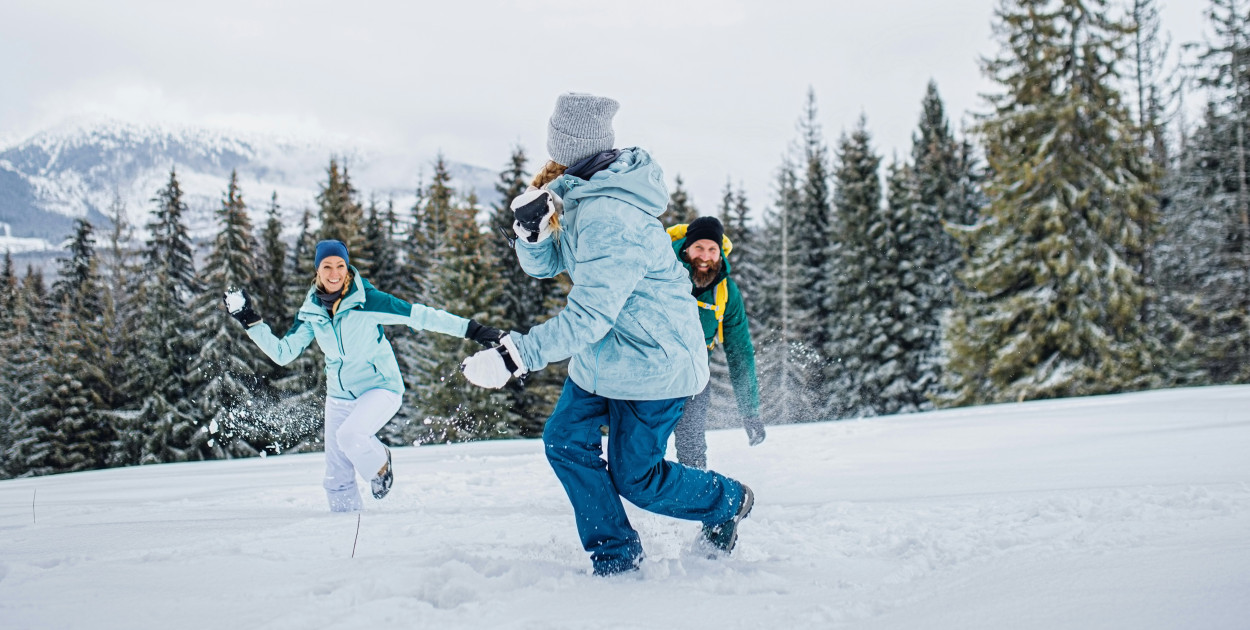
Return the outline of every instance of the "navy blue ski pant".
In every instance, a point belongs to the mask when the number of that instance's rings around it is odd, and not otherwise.
[[[545,427],[543,438],[547,457],[573,505],[580,538],[597,569],[637,562],[643,554],[639,537],[627,518],[621,498],[654,513],[713,525],[729,520],[736,512],[743,493],[739,482],[714,472],[689,467],[663,459],[668,439],[683,410],[687,397],[650,401],[617,400],[594,395],[567,379],[560,397]],[[607,461],[602,458],[602,426],[608,426]]]

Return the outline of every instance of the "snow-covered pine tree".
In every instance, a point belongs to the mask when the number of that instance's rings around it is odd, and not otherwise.
[[[222,303],[223,293],[233,288],[244,289],[251,295],[258,295],[258,248],[236,172],[232,172],[221,206],[216,212],[219,230],[205,259],[199,283],[202,290],[191,303],[196,353],[191,359],[189,380],[197,415],[208,426],[211,437],[209,445],[218,456],[254,456],[273,442],[274,426],[282,421],[272,415],[272,398],[261,383],[257,371],[270,361],[248,337],[244,328],[229,315]]]
[[[17,438],[13,444],[13,459],[22,469],[20,475],[27,476],[96,469],[105,466],[109,459],[109,447],[113,438],[111,427],[100,412],[103,401],[98,392],[104,375],[94,363],[89,344],[90,322],[85,325],[78,319],[73,302],[82,297],[66,295],[50,335],[50,350],[42,375],[19,406],[24,410]]]
[[[433,378],[422,387],[422,407],[426,412],[424,442],[446,442],[513,437],[518,436],[521,419],[508,405],[508,395],[501,391],[483,389],[469,384],[459,372],[461,360],[482,348],[469,340],[436,333],[425,335],[426,360],[431,367],[427,373]],[[439,301],[431,306],[482,322],[500,321],[503,313],[500,297],[502,288],[493,273],[496,264],[492,259],[492,252],[476,219],[478,208],[476,196],[471,193],[462,203],[447,195],[452,205],[447,208],[443,247],[438,257],[440,264],[434,270],[431,284]],[[430,190],[432,202],[444,195],[435,185]]]
[[[401,270],[398,245],[395,239],[395,231],[398,221],[393,208],[393,200],[388,200],[385,210],[381,210],[376,202],[371,200],[365,226],[363,250],[367,267],[356,266],[374,285],[388,292],[396,290],[400,283]]]
[[[1150,225],[1155,210],[1150,177],[1130,118],[1115,87],[1128,27],[1110,17],[1104,0],[1005,0],[996,13],[995,32],[1003,47],[999,56],[985,62],[985,72],[1004,89],[988,99],[994,110],[979,124],[992,174],[986,187],[990,200],[984,219],[961,234],[971,253],[961,278],[968,288],[960,293],[944,334],[951,350],[947,373],[951,404],[958,405],[1097,394],[1151,386],[1152,342],[1140,317],[1145,291],[1135,264],[1143,248],[1142,226]]]
[[[1215,37],[1200,53],[1200,83],[1210,94],[1203,121],[1182,152],[1175,174],[1170,179],[1167,192],[1172,202],[1163,218],[1163,236],[1155,252],[1161,295],[1166,307],[1194,333],[1199,372],[1192,383],[1250,383],[1250,166],[1250,129],[1250,25],[1245,0],[1213,0],[1208,14]]]
[[[812,420],[833,418],[839,415],[841,393],[834,390],[834,382],[828,378],[829,368],[825,363],[838,360],[835,355],[828,354],[830,341],[837,336],[846,312],[836,299],[834,279],[841,271],[835,264],[840,245],[835,239],[838,230],[831,200],[829,153],[819,121],[815,90],[809,87],[803,114],[798,123],[802,170],[797,204],[789,221],[791,241],[788,262],[795,282],[791,297],[790,325],[795,329],[792,342],[802,345],[801,353],[808,365],[801,373],[805,387],[814,404]]]
[[[317,240],[333,239],[341,241],[346,245],[350,257],[362,251],[364,237],[364,211],[357,198],[357,192],[352,184],[346,167],[340,168],[337,159],[332,159],[327,170],[327,180],[316,199],[319,209],[320,229]]]
[[[0,300],[11,307],[0,310],[0,479],[11,477],[8,447],[15,442],[14,428],[20,414],[17,403],[20,398],[18,377],[9,351],[16,346],[17,331],[12,306],[19,293],[19,283],[14,267],[11,254],[6,248],[0,270]]]
[[[757,328],[752,330],[752,338],[755,345],[761,400],[761,416],[767,423],[789,423],[817,420],[812,403],[813,395],[806,385],[807,372],[819,369],[819,357],[805,344],[794,321],[794,294],[807,286],[798,280],[799,275],[791,259],[794,247],[794,217],[798,215],[802,196],[799,180],[794,163],[787,157],[778,171],[775,203],[764,212],[760,239],[760,273],[757,283],[751,288],[752,300],[748,307],[749,317],[755,317]]]
[[[905,209],[909,223],[905,259],[915,280],[912,309],[903,317],[909,334],[918,334],[920,338],[907,341],[908,348],[902,360],[907,364],[906,372],[926,384],[918,391],[924,400],[915,402],[918,409],[928,408],[941,393],[941,372],[946,360],[942,346],[941,321],[944,313],[951,307],[955,273],[962,262],[962,247],[945,229],[946,224],[962,225],[974,222],[980,202],[976,197],[979,180],[972,158],[970,145],[958,141],[952,132],[935,82],[930,81],[922,101],[922,111],[916,132],[912,135],[911,194],[913,208]],[[902,209],[900,205],[903,182],[892,182],[888,206],[896,216]]]
[[[51,297],[54,308],[59,309],[67,305],[78,309],[70,315],[75,318],[91,318],[98,317],[102,307],[98,266],[94,253],[95,243],[94,226],[84,218],[75,218],[74,223],[74,234],[70,241],[69,258],[60,259],[58,279],[53,283]],[[84,292],[87,286],[95,290]]]
[[[858,417],[876,415],[905,408],[900,401],[886,405],[885,392],[889,387],[900,400],[914,405],[914,396],[899,358],[903,355],[903,336],[909,332],[899,319],[911,296],[902,293],[903,285],[916,282],[900,275],[899,230],[902,224],[883,211],[880,172],[881,157],[874,150],[865,118],[861,116],[853,132],[841,136],[836,149],[833,204],[837,231],[831,238],[838,246],[829,252],[832,287],[829,291],[838,314],[830,319],[830,331],[822,351],[832,359],[825,365],[826,390],[825,413],[834,417]],[[907,190],[901,204],[907,206],[913,194]]]
[[[25,448],[20,453],[16,444],[38,432],[38,428],[28,426],[23,404],[32,396],[36,386],[47,372],[49,336],[43,299],[39,294],[40,290],[36,285],[41,279],[28,271],[24,280],[20,282],[13,271],[11,257],[6,250],[3,284],[0,288],[6,307],[0,311],[0,410],[0,475],[10,477],[26,474],[28,470]]]
[[[102,332],[102,342],[93,359],[103,374],[103,381],[107,386],[101,414],[110,425],[113,438],[108,447],[108,466],[127,465],[138,461],[142,435],[135,426],[133,410],[141,404],[134,396],[143,394],[127,385],[136,369],[132,362],[140,352],[140,334],[144,327],[143,303],[135,297],[144,278],[133,227],[127,217],[126,206],[116,193],[108,211],[109,227],[104,233],[103,246],[97,250],[101,282],[106,289],[102,291],[100,328]]]
[[[445,159],[440,152],[436,159],[431,184],[418,188],[409,234],[404,244],[405,279],[413,296],[404,298],[436,308],[442,308],[444,288],[438,274],[450,247],[447,237],[455,210],[455,195]],[[405,406],[411,410],[412,420],[404,424],[397,424],[398,432],[406,443],[440,442],[447,424],[446,407],[437,403],[429,396],[433,391],[446,385],[454,375],[436,354],[433,344],[437,333],[405,333],[396,336],[395,349],[402,366],[406,385]]]
[[[286,292],[288,267],[287,262],[288,246],[282,238],[283,224],[276,190],[271,195],[269,206],[266,212],[266,220],[256,240],[258,245],[257,268],[254,279],[255,295],[251,297],[258,303],[259,312],[273,328],[275,320],[284,320],[293,314],[288,308],[288,302]],[[263,368],[257,368],[260,372],[268,374],[273,371]]]
[[[487,246],[491,251],[492,275],[503,289],[499,297],[502,307],[499,320],[481,322],[505,331],[516,330],[523,333],[554,315],[563,306],[566,292],[558,279],[539,279],[530,277],[521,267],[509,239],[515,236],[512,229],[514,217],[510,207],[511,201],[527,189],[532,179],[526,175],[527,157],[520,146],[513,148],[507,167],[500,174],[494,187],[500,198],[492,209],[491,223],[486,235]],[[508,405],[517,418],[518,435],[528,438],[539,437],[563,385],[567,370],[565,362],[560,362],[528,376],[522,381],[514,379],[503,390],[508,396]]]
[[[410,211],[407,230],[399,249],[401,261],[400,283],[393,294],[411,302],[425,303],[430,268],[429,264],[431,253],[428,249],[425,220],[425,208],[428,202],[424,186],[419,184],[415,192],[416,199]]]
[[[139,409],[118,426],[118,453],[125,464],[168,462],[208,459],[216,454],[206,421],[202,423],[191,400],[190,362],[197,352],[194,342],[194,323],[189,313],[189,305],[200,291],[195,270],[192,245],[184,220],[187,209],[176,171],[171,169],[169,181],[152,200],[155,205],[147,227],[149,234],[143,253],[145,263],[133,298],[139,306],[142,324],[137,336],[137,353],[127,365],[130,369],[123,386]]]
[[[666,211],[659,217],[665,228],[680,224],[688,224],[699,216],[698,212],[690,198],[679,173],[675,178],[675,182]]]

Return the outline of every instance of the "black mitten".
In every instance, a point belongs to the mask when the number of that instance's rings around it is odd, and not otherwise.
[[[502,337],[507,333],[493,327],[482,325],[473,320],[470,320],[464,338],[472,340],[485,347],[493,347],[497,345]]]
[[[222,297],[229,314],[246,327],[250,327],[261,322],[262,318],[253,310],[251,301],[246,291],[240,289],[232,288],[227,290]]]

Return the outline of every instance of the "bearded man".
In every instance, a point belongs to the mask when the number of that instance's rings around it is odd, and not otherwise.
[[[739,412],[751,446],[757,445],[765,439],[765,427],[759,416],[759,395],[753,348],[743,301],[737,285],[730,277],[730,267],[727,257],[732,248],[720,221],[714,217],[701,217],[686,225],[675,225],[668,229],[677,256],[689,271],[692,283],[692,293],[698,302],[700,318],[709,354],[719,343],[724,348]],[[710,385],[689,399],[674,432],[678,463],[700,468],[707,468],[705,429],[710,397]]]

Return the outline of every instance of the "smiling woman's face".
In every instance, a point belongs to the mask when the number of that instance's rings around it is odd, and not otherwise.
[[[343,258],[336,256],[326,256],[321,262],[317,269],[317,278],[319,286],[327,292],[337,292],[342,290],[348,272],[346,262]]]

